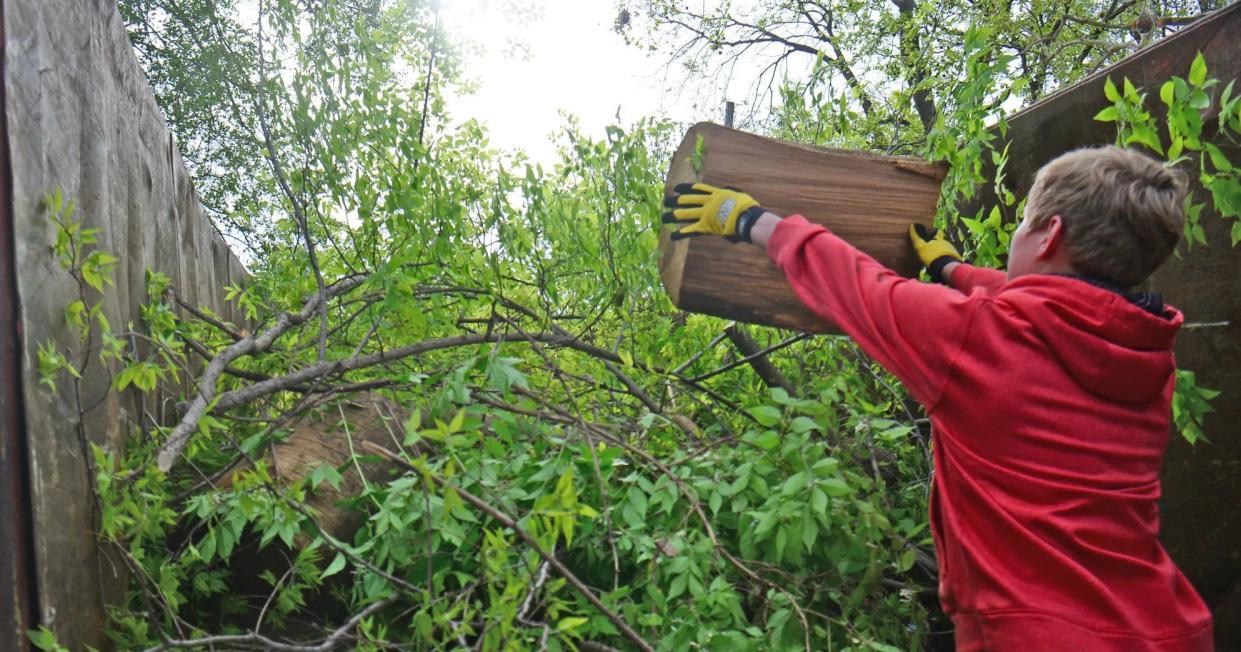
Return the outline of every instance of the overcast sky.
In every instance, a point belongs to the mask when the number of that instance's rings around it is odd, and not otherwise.
[[[564,113],[576,115],[589,136],[601,137],[605,126],[616,123],[619,109],[621,124],[629,124],[643,116],[664,116],[684,122],[706,118],[722,119],[714,115],[696,115],[691,99],[682,93],[668,92],[664,57],[648,55],[635,46],[628,46],[613,29],[617,13],[616,0],[444,0],[444,25],[454,37],[470,40],[475,48],[466,57],[465,75],[481,84],[474,95],[450,99],[448,106],[456,118],[476,118],[488,125],[494,147],[523,149],[536,161],[546,165],[554,161],[554,145],[549,136],[565,124]]]

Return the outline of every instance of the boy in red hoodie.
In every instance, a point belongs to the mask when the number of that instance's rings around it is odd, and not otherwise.
[[[1029,193],[1024,219],[1012,237],[1007,273],[968,265],[943,238],[911,226],[910,238],[936,285],[902,278],[826,230],[796,215],[783,220],[743,193],[700,184],[678,187],[664,220],[682,225],[674,238],[703,232],[765,247],[801,299],[812,311],[837,325],[904,384],[932,418],[935,474],[929,516],[939,562],[940,602],[955,624],[957,650],[1202,651],[1213,649],[1210,612],[1158,542],[1159,470],[1170,430],[1170,404],[1176,376],[1172,346],[1184,316],[1152,294],[1131,291],[1165,261],[1181,238],[1185,184],[1183,175],[1135,152],[1110,147],[1070,152],[1041,168]]]

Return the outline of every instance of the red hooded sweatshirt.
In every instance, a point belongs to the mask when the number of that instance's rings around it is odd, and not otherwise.
[[[1172,343],[1184,317],[1173,307],[1152,315],[1116,293],[1070,277],[1032,274],[1009,281],[1003,272],[963,265],[952,272],[953,288],[904,279],[819,226],[795,215],[779,223],[767,248],[801,300],[818,315],[833,322],[900,380],[926,409],[932,421],[935,474],[929,515],[939,563],[940,600],[956,627],[957,650],[1200,651],[1213,649],[1211,614],[1158,541],[1159,470],[1170,430],[1170,404],[1175,377]]]

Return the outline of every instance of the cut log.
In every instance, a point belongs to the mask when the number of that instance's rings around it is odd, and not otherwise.
[[[282,441],[271,446],[263,458],[276,482],[287,484],[307,478],[320,467],[329,466],[338,469],[341,476],[339,488],[325,483],[309,492],[305,503],[317,514],[319,526],[337,540],[350,541],[366,516],[345,504],[362,494],[366,483],[385,483],[401,470],[387,461],[368,458],[352,463],[352,454],[363,456],[361,445],[365,442],[381,444],[389,448],[399,448],[395,442],[404,439],[404,412],[390,400],[375,393],[365,393],[348,398],[341,398],[319,409],[298,417],[290,425],[292,432]],[[243,462],[216,486],[223,488],[231,487],[235,473],[249,470],[249,465]]]
[[[920,266],[906,236],[910,223],[932,224],[947,165],[918,159],[836,149],[819,148],[775,140],[708,123],[699,123],[690,129],[674,155],[666,181],[667,192],[680,183],[697,182],[740,188],[755,197],[764,207],[780,215],[800,214],[822,225],[904,277],[916,276]],[[672,302],[683,310],[741,321],[808,332],[833,333],[840,329],[814,315],[797,299],[782,273],[759,247],[731,244],[717,237],[700,237],[671,241],[668,228],[661,236],[661,277]]]

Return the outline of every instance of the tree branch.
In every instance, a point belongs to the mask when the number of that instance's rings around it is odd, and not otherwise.
[[[196,394],[183,417],[162,447],[157,458],[157,464],[161,471],[167,472],[181,453],[216,393],[216,382],[229,364],[240,357],[265,351],[284,333],[305,321],[330,298],[348,291],[361,284],[368,277],[362,276],[352,276],[344,279],[306,301],[301,311],[295,314],[281,313],[270,327],[259,334],[244,338],[229,346],[209,362],[198,382]]]
[[[265,94],[266,76],[263,49],[263,20],[265,4],[263,0],[259,0],[257,33],[259,74],[257,89],[256,111],[268,157],[278,184],[290,203],[307,248],[309,262],[314,272],[319,293],[322,298],[325,291],[325,285],[309,229],[304,207],[300,199],[292,191],[275,148],[265,108]],[[326,299],[319,303],[320,319],[319,360],[325,360],[328,325]]]

